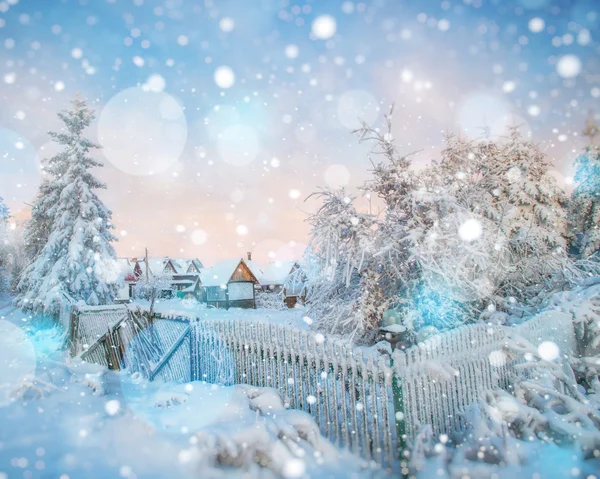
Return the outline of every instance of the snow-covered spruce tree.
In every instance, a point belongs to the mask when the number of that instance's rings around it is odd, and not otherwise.
[[[11,216],[9,210],[2,197],[0,197],[0,221],[5,221]]]
[[[63,152],[47,161],[46,169],[55,180],[49,190],[41,191],[56,197],[56,203],[43,210],[50,224],[50,232],[46,243],[35,260],[23,273],[16,304],[27,310],[52,314],[56,312],[60,299],[60,292],[64,291],[77,300],[82,300],[90,305],[111,303],[118,290],[119,275],[115,251],[111,243],[117,239],[110,231],[114,227],[111,222],[111,213],[96,195],[95,190],[107,187],[93,176],[89,170],[103,165],[89,156],[90,149],[101,148],[84,137],[83,133],[95,116],[82,99],[75,99],[70,110],[58,113],[65,126],[64,130],[59,133],[50,132],[50,137],[63,148]]]
[[[27,225],[24,236],[26,252],[30,265],[36,260],[48,242],[51,231],[57,204],[58,204],[63,185],[61,179],[68,169],[70,152],[66,149],[60,153],[49,159],[44,159],[42,163],[42,179],[37,196],[31,208],[31,217]],[[21,292],[35,289],[34,283],[38,278],[31,275],[20,275],[18,279],[17,290]]]
[[[48,240],[52,224],[53,215],[53,206],[57,204],[60,192],[60,176],[51,179],[45,178],[40,186],[38,194],[31,210],[31,218],[27,226],[25,235],[26,239],[27,251],[30,258],[35,259],[41,252]]]
[[[8,293],[10,288],[9,264],[10,251],[8,219],[9,219],[10,215],[8,208],[4,203],[2,197],[0,197],[0,296]]]
[[[572,194],[570,218],[571,228],[574,235],[574,244],[580,256],[585,258],[600,250],[600,146],[589,145],[582,154],[578,156],[575,163],[576,171],[574,179],[575,186]]]

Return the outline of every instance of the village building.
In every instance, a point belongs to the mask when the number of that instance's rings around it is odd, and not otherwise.
[[[268,292],[280,295],[282,301],[291,308],[304,300],[306,277],[298,261],[279,261],[270,263],[267,268],[261,269],[253,260],[250,252],[247,257],[220,261],[210,268],[206,268],[198,258],[143,257],[133,258],[119,258],[118,262],[124,284],[117,301],[121,302],[128,301],[134,296],[134,289],[138,281],[146,276],[164,276],[166,286],[159,296],[163,299],[176,298],[196,300],[218,308],[256,308],[256,292]]]
[[[151,257],[147,258],[139,257],[136,258],[119,258],[118,260],[125,286],[119,296],[119,300],[129,299],[133,297],[135,285],[142,277],[163,275],[168,279],[164,282],[170,285],[161,292],[161,298],[179,297],[185,299],[201,299],[201,292],[200,271],[204,266],[198,258],[173,258],[165,257],[161,258]]]
[[[305,290],[305,286],[307,278],[298,261],[278,261],[270,263],[264,271],[260,282],[261,290],[265,292],[270,292],[282,295],[282,299],[289,308],[293,308],[298,302],[304,302]]]
[[[260,279],[262,272],[250,259],[246,260],[242,258],[238,259],[220,261],[210,268],[201,269],[200,276],[203,292],[203,300],[209,305],[219,308],[239,307],[244,308],[256,308],[256,288],[260,286]]]

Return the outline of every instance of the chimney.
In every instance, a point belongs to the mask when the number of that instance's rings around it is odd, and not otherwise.
[[[251,261],[252,259],[252,252],[247,252],[247,257],[248,261]]]

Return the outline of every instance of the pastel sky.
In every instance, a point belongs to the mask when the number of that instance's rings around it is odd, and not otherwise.
[[[61,127],[56,115],[78,92],[87,99],[98,115],[88,134],[105,148],[96,154],[106,165],[95,173],[109,186],[100,195],[112,211],[118,237],[117,252],[122,256],[138,256],[147,246],[151,255],[197,256],[206,264],[252,251],[258,262],[298,257],[308,240],[307,214],[319,205],[306,197],[320,187],[345,185],[353,194],[369,174],[368,145],[360,145],[350,132],[361,118],[377,126],[391,103],[395,103],[394,136],[401,151],[414,152],[417,167],[438,157],[445,131],[479,137],[487,130],[491,136],[502,136],[510,125],[517,124],[547,151],[558,181],[568,188],[573,159],[586,143],[580,135],[590,108],[600,113],[600,4],[594,0],[415,0],[333,1],[313,0],[0,0],[0,193],[18,218],[26,218],[41,177],[40,160],[57,152],[46,132]]]

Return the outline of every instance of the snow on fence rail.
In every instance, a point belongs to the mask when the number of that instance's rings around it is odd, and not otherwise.
[[[117,308],[105,334],[81,355],[83,359],[140,373],[152,380],[175,381],[197,380],[223,384],[247,384],[278,389],[290,407],[304,410],[314,416],[323,434],[335,443],[387,467],[397,464],[399,447],[418,432],[421,425],[430,424],[435,434],[463,429],[467,426],[461,414],[470,405],[478,401],[486,391],[496,388],[511,389],[511,380],[523,359],[511,359],[504,351],[508,338],[513,335],[521,336],[536,346],[546,340],[557,344],[564,358],[577,352],[571,315],[555,311],[547,311],[518,326],[508,327],[479,324],[465,326],[433,337],[404,351],[396,351],[390,356],[371,349],[353,348],[349,343],[272,323],[243,320],[156,320],[144,326],[131,311],[119,320]],[[107,310],[87,308],[78,312],[78,325],[107,314]]]

